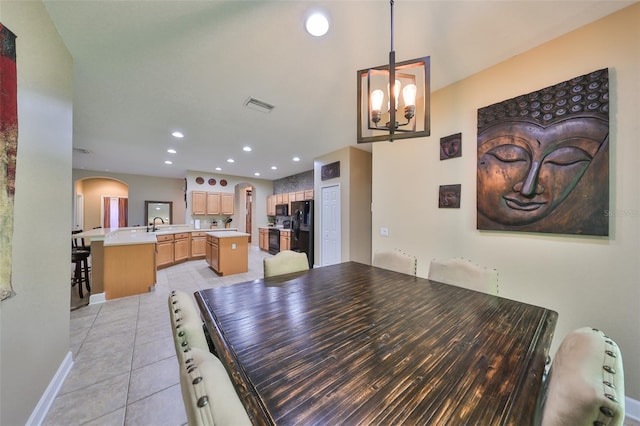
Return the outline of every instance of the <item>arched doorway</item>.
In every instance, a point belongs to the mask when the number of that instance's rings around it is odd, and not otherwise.
[[[236,226],[239,232],[245,232],[250,234],[249,243],[251,244],[254,235],[257,235],[257,226],[254,222],[255,212],[255,205],[254,201],[255,193],[255,187],[251,184],[247,182],[241,182],[235,185],[236,213],[236,217],[238,222]]]
[[[128,185],[120,180],[106,177],[93,177],[76,180],[74,187],[74,218],[73,229],[83,229],[123,227],[128,226]]]

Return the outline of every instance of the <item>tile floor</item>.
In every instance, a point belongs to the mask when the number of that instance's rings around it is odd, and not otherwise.
[[[85,306],[89,299],[85,291],[85,299],[79,299],[77,288],[73,288],[71,293],[72,305],[70,328],[70,344],[74,359],[74,365],[52,405],[43,425],[100,425],[181,426],[187,422],[180,389],[178,367],[170,329],[167,301],[170,290],[178,289],[191,293],[201,289],[234,284],[263,277],[262,259],[270,255],[252,247],[249,256],[249,272],[220,278],[209,268],[204,260],[190,261],[158,271],[156,290],[151,293],[108,301],[102,304]]]
[[[44,421],[43,426],[100,425],[178,426],[187,424],[180,388],[177,362],[171,334],[168,312],[167,299],[171,290],[178,289],[191,293],[201,289],[234,284],[263,277],[262,259],[270,255],[253,247],[249,252],[249,273],[220,277],[209,269],[204,260],[190,261],[158,271],[156,290],[151,293],[109,301],[103,304],[86,306],[89,298],[79,299],[77,288],[72,288],[70,336],[74,365]],[[640,422],[627,418],[624,426],[640,426]]]

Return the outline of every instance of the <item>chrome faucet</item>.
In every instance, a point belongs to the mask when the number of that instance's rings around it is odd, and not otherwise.
[[[154,217],[153,222],[153,226],[151,232],[156,232],[157,230],[156,223],[156,219],[160,219],[163,225],[165,223],[163,219],[160,217]]]

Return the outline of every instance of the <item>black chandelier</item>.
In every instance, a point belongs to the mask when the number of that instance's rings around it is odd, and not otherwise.
[[[393,9],[394,1],[390,0],[391,18],[391,46],[389,54],[389,64],[357,71],[358,83],[357,94],[358,98],[357,137],[357,143],[364,143],[430,136],[430,56],[396,63],[393,42]],[[386,110],[384,109],[385,89],[387,101]],[[403,112],[398,112],[399,106],[403,107]]]

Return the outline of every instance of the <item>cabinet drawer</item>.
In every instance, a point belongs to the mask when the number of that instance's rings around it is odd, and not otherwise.
[[[191,234],[192,238],[195,237],[206,237],[206,232],[202,232],[203,231],[199,232],[192,232]]]
[[[182,239],[189,238],[189,233],[178,233],[173,235],[176,240],[178,239]]]
[[[174,239],[174,236],[171,234],[167,235],[157,235],[156,237],[158,242],[171,241]]]

